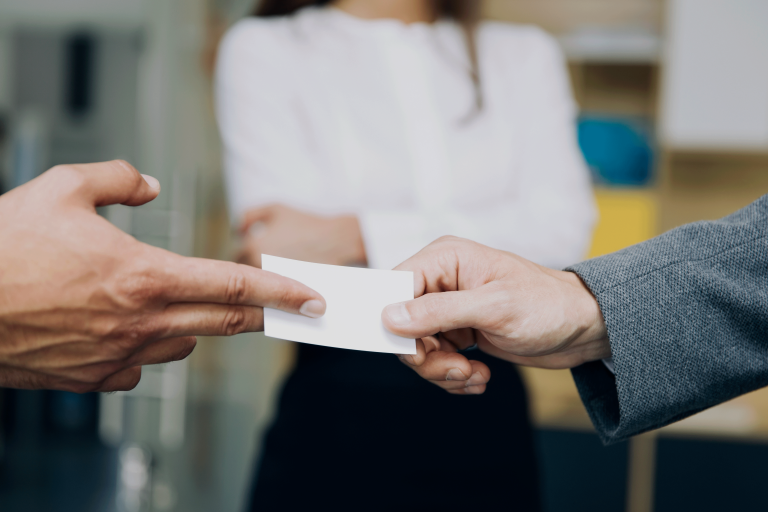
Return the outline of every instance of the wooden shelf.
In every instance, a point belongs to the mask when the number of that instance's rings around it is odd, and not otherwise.
[[[582,112],[647,118],[652,120],[656,118],[657,102],[658,66],[645,64],[609,64],[587,63],[571,63],[569,66],[575,98]]]
[[[768,388],[764,388],[715,407],[659,430],[658,434],[663,436],[709,438],[723,440],[768,442]],[[536,427],[582,431],[595,431],[579,396],[569,370],[546,370],[531,368],[520,368],[529,396],[532,417]]]
[[[660,228],[662,232],[684,224],[701,220],[717,219],[730,214],[768,193],[768,155],[755,154],[697,153],[664,152],[660,169]]]
[[[659,33],[639,27],[604,28],[600,27],[583,27],[559,36],[560,43],[569,61],[574,62],[613,64],[658,64],[661,59],[662,51],[662,40]]]
[[[538,25],[556,35],[562,35],[584,27],[640,27],[660,33],[662,33],[664,5],[663,0],[486,0],[484,12],[487,18],[510,22]]]

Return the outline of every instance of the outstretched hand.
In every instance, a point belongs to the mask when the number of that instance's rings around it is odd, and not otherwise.
[[[233,263],[183,257],[142,243],[118,229],[96,213],[96,207],[113,204],[136,206],[152,201],[161,190],[158,181],[142,174],[124,161],[116,161],[96,164],[60,166],[0,197],[0,387],[43,388],[83,392],[133,389],[141,377],[141,366],[180,360],[190,354],[196,343],[195,335],[227,335],[263,329],[263,306],[316,317],[324,315],[326,304],[320,294],[293,280],[247,266]]]
[[[400,336],[417,338],[417,354],[400,356],[401,360],[424,378],[455,394],[481,394],[490,378],[490,370],[482,362],[469,360],[463,350],[475,345],[486,353],[522,365],[554,369],[570,368],[611,355],[603,318],[595,298],[576,274],[548,269],[513,254],[497,250],[463,239],[445,237],[436,241],[395,269],[414,272],[415,300],[388,306],[381,315],[387,329]]]

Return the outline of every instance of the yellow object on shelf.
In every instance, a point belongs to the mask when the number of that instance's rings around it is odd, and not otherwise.
[[[647,189],[598,189],[595,194],[599,210],[600,218],[594,234],[592,246],[588,258],[604,255],[644,241],[657,235],[658,217],[658,202],[654,191]]]

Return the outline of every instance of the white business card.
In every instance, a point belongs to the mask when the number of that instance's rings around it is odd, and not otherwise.
[[[265,308],[264,313],[265,334],[270,337],[299,342],[325,346],[365,351],[401,354],[416,354],[415,340],[396,336],[385,329],[381,319],[381,312],[387,305],[414,299],[413,272],[391,271],[329,265],[305,262],[262,254],[262,269],[293,279],[306,285],[318,292],[325,298],[327,306],[326,315],[316,319],[272,309]]]

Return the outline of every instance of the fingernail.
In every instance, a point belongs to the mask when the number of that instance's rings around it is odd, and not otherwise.
[[[143,174],[141,175],[150,187],[156,190],[160,190],[160,185],[159,181],[155,178],[151,176]]]
[[[385,311],[391,323],[396,326],[406,326],[411,323],[411,317],[404,303],[399,303],[390,305],[385,308]]]
[[[398,355],[398,358],[402,359],[400,360],[407,364],[412,365],[414,365],[414,361],[412,356],[410,355]]]
[[[452,368],[447,374],[445,380],[450,381],[464,381],[468,379],[461,370],[457,368]]]
[[[323,316],[325,312],[326,308],[324,304],[321,301],[313,299],[305,302],[301,307],[299,311],[302,315],[312,318],[319,318]]]
[[[468,394],[473,395],[482,394],[483,391],[482,386],[472,386],[465,388],[465,393]]]
[[[482,376],[479,372],[475,372],[466,383],[466,387],[471,387],[481,385],[486,383]]]

